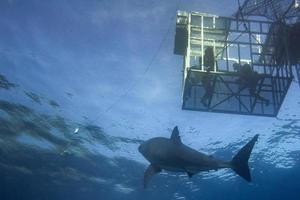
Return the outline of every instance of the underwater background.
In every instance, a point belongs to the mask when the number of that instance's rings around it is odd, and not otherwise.
[[[206,200],[214,199],[231,200],[251,200],[255,199],[272,200],[283,199],[296,200],[300,198],[300,89],[297,83],[293,82],[279,113],[277,118],[223,114],[181,110],[182,74],[182,58],[173,54],[176,10],[196,11],[226,16],[230,16],[237,10],[237,1],[188,0],[184,1],[166,0],[162,1],[154,0],[55,0],[51,1],[29,0],[0,0],[0,196],[0,200],[69,200],[94,199],[109,200],[122,199],[165,200],[169,199]],[[140,143],[150,138],[160,136],[169,138],[173,127],[178,125],[183,143],[197,150],[224,160],[230,160],[243,145],[256,134],[260,135],[249,161],[253,180],[250,184],[239,177],[230,169],[200,173],[189,179],[186,174],[164,172],[154,177],[147,189],[143,189],[142,178],[148,163],[137,150]]]

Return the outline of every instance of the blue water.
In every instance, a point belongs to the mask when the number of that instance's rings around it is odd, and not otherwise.
[[[297,84],[293,83],[277,118],[248,116],[185,111],[181,110],[182,58],[172,55],[174,35],[174,17],[178,8],[174,1],[109,0],[75,1],[1,0],[0,5],[0,194],[0,200],[81,200],[86,199],[117,200],[121,199],[166,200],[171,199],[202,200],[219,199],[246,200],[250,199],[277,200],[287,199],[296,200],[300,198],[300,90]],[[249,160],[252,177],[252,182],[248,183],[229,169],[199,173],[190,179],[185,173],[163,172],[154,176],[147,189],[143,189],[143,174],[149,163],[138,151],[138,146],[144,141],[153,137],[170,137],[173,127],[178,125],[183,143],[199,151],[223,160],[229,160],[256,134],[260,135]],[[236,10],[236,2],[226,2],[190,0],[180,4],[178,9],[187,10],[194,10],[228,16]]]

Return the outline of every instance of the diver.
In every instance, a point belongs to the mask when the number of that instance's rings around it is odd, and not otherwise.
[[[240,91],[246,88],[250,89],[249,90],[249,94],[253,97],[260,100],[265,103],[266,106],[270,105],[269,104],[269,100],[259,95],[259,94],[256,90],[256,85],[257,87],[258,83],[263,77],[255,71],[253,70],[249,64],[245,64],[241,66],[240,64],[236,63],[234,63],[233,66],[234,70],[238,72],[239,78],[237,81],[242,87],[240,90]]]
[[[187,79],[185,83],[185,87],[184,100],[188,100],[191,96],[191,92],[192,90],[193,84],[191,80]]]
[[[212,85],[212,74],[210,73],[211,71],[214,67],[215,60],[214,56],[214,52],[212,47],[207,47],[205,51],[204,58],[204,65],[206,69],[206,71],[203,75],[201,81],[205,91],[204,94],[201,99],[201,103],[206,107],[209,107],[209,103],[213,95],[213,91],[214,89]]]
[[[207,69],[209,67],[212,69],[210,69],[211,71],[214,67],[215,61],[214,52],[213,48],[209,46],[210,47],[208,47],[205,49],[203,61],[204,61],[204,65]]]

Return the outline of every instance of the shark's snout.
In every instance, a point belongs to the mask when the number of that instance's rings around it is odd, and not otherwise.
[[[148,143],[144,142],[141,144],[140,145],[138,148],[138,150],[142,155],[146,156],[145,155],[147,151],[147,144]]]
[[[142,143],[138,148],[138,150],[142,155],[144,151],[144,143]]]
[[[141,144],[138,148],[138,150],[141,154],[141,148],[142,150]]]

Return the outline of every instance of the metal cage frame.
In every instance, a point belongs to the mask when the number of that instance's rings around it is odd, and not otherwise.
[[[288,51],[284,26],[279,27],[283,29],[279,32],[271,21],[249,20],[224,17],[196,12],[189,13],[180,11],[177,14],[177,22],[174,53],[184,56],[183,71],[182,109],[189,110],[197,110],[215,112],[243,114],[250,115],[273,116],[277,115],[289,88],[293,78],[292,68],[288,61],[284,59],[279,60],[278,58],[284,58],[288,57]],[[238,81],[239,75],[232,67],[233,63],[237,63],[241,65],[246,63],[251,65],[253,71],[255,71],[261,77],[256,86],[256,93],[267,99],[270,103],[267,105],[258,98],[250,94],[247,87],[243,87]],[[201,101],[205,91],[201,81],[207,74],[204,65],[204,50],[208,47],[213,47],[215,55],[215,63],[211,72],[209,72],[210,80],[213,92],[205,106]],[[181,31],[179,35],[177,31]]]

